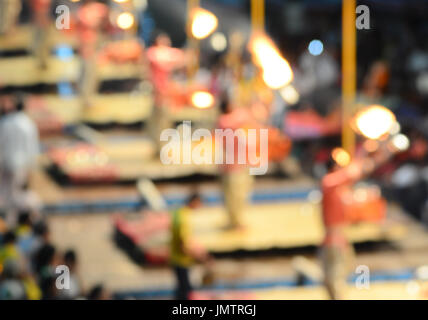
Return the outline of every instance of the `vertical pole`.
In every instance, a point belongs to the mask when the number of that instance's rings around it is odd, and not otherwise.
[[[195,74],[199,67],[199,42],[192,34],[192,19],[191,14],[193,9],[200,7],[200,0],[187,0],[187,35],[188,45],[194,54],[194,61],[191,61],[188,65],[188,77],[190,81]]]
[[[343,0],[342,25],[342,144],[344,149],[352,156],[354,155],[355,147],[355,135],[350,126],[350,121],[354,111],[356,92],[356,87],[357,69],[356,71],[357,58],[356,41],[357,43],[355,22],[356,20],[356,0]]]
[[[263,31],[265,27],[265,0],[251,0],[251,18],[253,31]]]

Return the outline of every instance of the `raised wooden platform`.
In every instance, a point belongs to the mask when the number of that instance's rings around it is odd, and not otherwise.
[[[319,286],[315,287],[285,288],[280,287],[276,288],[242,291],[216,292],[197,292],[194,299],[216,299],[220,300],[227,299],[271,300],[328,300],[329,298],[325,288]],[[358,289],[354,286],[350,285],[345,295],[345,300],[424,300],[428,299],[427,284],[410,281],[400,282],[380,282],[371,284],[370,289]]]
[[[16,51],[23,50],[30,51],[33,44],[35,35],[35,29],[32,25],[26,24],[28,25],[20,25],[18,26],[8,34],[0,37],[0,51]],[[59,45],[68,45],[72,47],[77,47],[78,40],[71,33],[67,32],[62,32],[56,29],[54,24],[52,25],[49,31],[50,35],[49,40],[49,44],[51,48],[53,48]]]
[[[0,59],[0,81],[3,86],[14,86],[19,87],[36,85],[41,83],[46,84],[55,84],[61,82],[77,82],[79,78],[81,69],[81,60],[75,56],[65,59],[53,56],[48,59],[47,65],[47,69],[41,70],[35,57],[31,56],[20,56],[18,57],[9,57]],[[140,79],[144,74],[143,69],[136,65],[131,63],[117,64],[107,63],[109,64],[100,65],[97,71],[100,81],[132,79]]]
[[[321,218],[320,205],[316,203],[298,201],[296,202],[265,204],[254,204],[249,206],[243,217],[244,230],[226,230],[228,219],[223,207],[202,208],[192,213],[191,218],[192,233],[196,242],[212,253],[231,253],[241,251],[262,251],[274,249],[288,249],[315,246],[319,246],[322,242],[324,235],[324,229]],[[396,220],[392,207],[388,220],[381,225],[372,223],[362,223],[351,225],[347,228],[347,237],[354,243],[392,241],[402,239],[406,234],[407,228]],[[153,240],[144,239],[143,250],[157,251],[153,248],[165,246],[169,237],[167,229],[163,237],[159,235],[153,236]]]

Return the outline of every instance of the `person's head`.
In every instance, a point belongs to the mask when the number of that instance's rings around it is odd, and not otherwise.
[[[104,287],[102,284],[98,284],[93,287],[92,287],[87,296],[87,299],[90,300],[107,300],[111,299],[111,297],[109,293]]]
[[[14,244],[16,241],[16,236],[14,232],[13,231],[9,231],[4,234],[3,239],[2,241],[3,245],[7,245]]]
[[[169,47],[172,45],[170,37],[165,33],[163,32],[161,32],[156,35],[154,43],[157,46],[165,46]]]
[[[77,263],[77,257],[76,252],[72,249],[68,249],[64,254],[63,261],[64,259],[64,264],[68,266],[70,270],[73,270],[75,267]]]
[[[36,253],[34,263],[35,263],[35,267],[37,272],[39,272],[45,267],[49,266],[53,266],[55,263],[56,254],[56,250],[55,247],[49,244],[44,244]]]
[[[44,221],[40,221],[36,223],[35,223],[33,227],[33,231],[36,237],[38,237],[42,239],[46,242],[50,241],[49,240],[50,234],[48,226]]]
[[[26,210],[24,210],[19,212],[18,221],[18,225],[21,226],[30,226],[32,225],[31,216],[30,212]]]
[[[190,208],[194,209],[198,208],[202,206],[202,200],[199,194],[198,193],[194,193],[188,198],[187,202],[187,206]]]

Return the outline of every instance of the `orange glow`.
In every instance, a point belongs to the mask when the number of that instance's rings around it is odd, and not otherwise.
[[[267,86],[272,89],[277,89],[287,86],[293,79],[293,73],[289,64],[286,59],[283,58],[278,50],[272,40],[265,35],[261,34],[254,35],[249,45],[249,49],[253,56],[254,63],[263,70],[263,79]]]
[[[339,166],[344,167],[350,164],[351,158],[348,152],[341,148],[335,148],[332,152],[332,156],[334,160]]]
[[[192,10],[191,16],[192,18],[191,30],[193,37],[199,40],[204,39],[211,35],[218,27],[218,20],[216,16],[212,13],[204,9],[200,8],[196,8]]]
[[[214,98],[212,94],[208,92],[204,91],[197,91],[193,93],[191,97],[191,101],[193,106],[200,109],[204,109],[212,107],[214,104]]]
[[[373,152],[377,151],[379,147],[379,143],[375,140],[366,140],[363,145],[364,149],[368,152]]]
[[[390,132],[396,122],[395,115],[388,109],[382,106],[378,105],[374,105],[366,108],[361,111],[356,115],[355,120],[355,124],[358,131],[360,133],[367,138],[374,140],[379,139],[383,136]]]

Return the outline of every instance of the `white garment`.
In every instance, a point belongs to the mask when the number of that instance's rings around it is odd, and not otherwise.
[[[6,116],[0,120],[0,197],[1,205],[6,211],[11,224],[16,217],[14,210],[19,210],[22,204],[24,193],[24,185],[27,181],[31,169],[35,163],[39,152],[39,140],[37,128],[30,118],[23,112],[17,112]]]
[[[21,170],[28,171],[35,164],[39,151],[39,138],[36,126],[32,120],[23,112],[17,112],[6,116],[0,120],[0,164],[1,168],[15,172]]]
[[[340,70],[337,63],[331,55],[327,52],[325,52],[319,56],[314,56],[307,52],[304,52],[299,59],[299,68],[300,72],[296,71],[295,86],[302,95],[310,95],[314,90],[332,86],[338,79]]]

